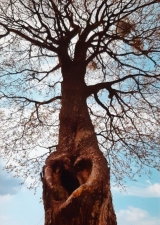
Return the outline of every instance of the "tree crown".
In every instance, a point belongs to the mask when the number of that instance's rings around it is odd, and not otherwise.
[[[160,95],[160,53],[160,28],[159,1],[147,0],[138,1],[134,0],[94,0],[53,0],[28,0],[24,1],[18,0],[2,0],[0,4],[0,46],[1,50],[0,81],[1,89],[0,93],[1,109],[1,142],[2,156],[10,161],[7,168],[16,171],[20,175],[21,167],[24,167],[23,174],[25,178],[32,174],[39,175],[40,169],[48,153],[54,150],[57,144],[57,138],[59,122],[58,115],[61,105],[61,85],[66,71],[74,70],[74,76],[82,76],[86,84],[88,109],[92,119],[100,146],[110,164],[113,176],[119,184],[124,176],[132,177],[137,173],[149,172],[145,166],[159,168],[158,160],[158,154],[160,143],[159,118],[160,107],[159,103]]]

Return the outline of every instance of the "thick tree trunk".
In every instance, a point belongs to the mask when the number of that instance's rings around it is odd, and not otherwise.
[[[63,81],[62,104],[60,115],[60,121],[59,142],[56,153],[54,151],[47,159],[44,167],[43,180],[43,197],[45,213],[45,225],[116,225],[116,218],[113,207],[110,189],[110,173],[107,162],[99,148],[93,126],[87,109],[86,99],[87,88],[84,82],[83,76],[76,76],[76,78],[70,74],[65,77]]]

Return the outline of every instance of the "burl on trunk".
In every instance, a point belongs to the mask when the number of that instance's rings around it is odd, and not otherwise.
[[[68,75],[63,77],[62,107],[60,114],[60,120],[59,143],[56,151],[52,153],[47,159],[43,172],[43,198],[45,213],[45,225],[116,225],[117,223],[112,203],[112,199],[110,189],[110,171],[106,160],[99,148],[94,130],[88,111],[86,102],[87,94],[87,87],[83,80]]]

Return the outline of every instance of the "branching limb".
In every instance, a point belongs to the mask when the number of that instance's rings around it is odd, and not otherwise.
[[[26,98],[28,97],[18,96],[8,96],[4,93],[1,91],[2,95],[0,98],[3,99],[1,98],[14,99],[21,101],[25,101],[31,103],[35,103],[37,106],[37,104],[39,105],[43,105],[48,104],[52,102],[57,100],[61,100],[61,96],[57,96],[45,101],[37,101],[32,99]]]

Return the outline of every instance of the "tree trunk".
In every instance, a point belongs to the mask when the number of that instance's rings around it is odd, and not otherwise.
[[[57,151],[52,153],[47,159],[43,172],[43,198],[45,213],[45,225],[117,225],[116,218],[113,207],[110,189],[110,171],[106,160],[102,153],[99,149],[98,144],[92,123],[88,111],[86,102],[87,90],[84,80],[84,76],[81,74],[71,75],[75,73],[71,72],[63,76],[62,106],[60,116],[59,145],[58,143]]]

